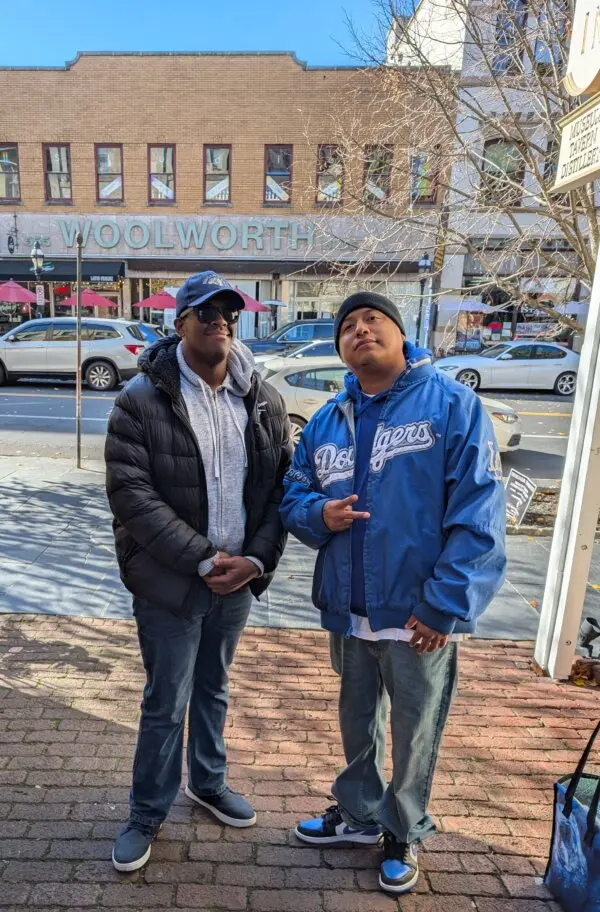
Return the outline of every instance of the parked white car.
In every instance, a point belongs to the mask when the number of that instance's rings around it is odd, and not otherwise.
[[[289,363],[290,359],[286,359],[288,363],[280,370],[268,378],[268,382],[278,390],[284,399],[292,427],[293,442],[297,443],[306,424],[317,410],[344,388],[344,377],[347,371],[346,367],[337,359],[326,361],[322,359],[313,359],[294,364]],[[521,426],[519,416],[510,406],[496,400],[480,397],[492,422],[500,451],[503,453],[518,449],[521,441]]]
[[[524,389],[551,390],[566,397],[574,393],[580,356],[556,343],[548,342],[535,342],[513,341],[496,344],[480,354],[453,356],[436,361],[437,368],[448,373],[455,379],[473,389]]]
[[[40,378],[74,379],[76,374],[76,320],[71,317],[30,320],[0,337],[0,385],[23,378]],[[135,321],[112,319],[97,319],[85,317],[82,321],[82,377],[90,389],[97,391],[113,390],[119,382],[130,379],[138,372],[138,358],[145,347],[153,342],[149,331],[141,329],[142,324]]]
[[[255,355],[255,362],[264,378],[269,374],[267,372],[274,373],[281,369],[293,358],[301,359],[306,358],[333,358],[337,357],[337,352],[335,346],[335,342],[331,340],[321,340],[307,343],[280,355],[275,355],[271,353]]]

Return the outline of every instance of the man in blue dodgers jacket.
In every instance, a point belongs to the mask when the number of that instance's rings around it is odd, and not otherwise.
[[[322,614],[322,625],[331,632],[332,660],[341,677],[339,720],[347,765],[331,789],[337,802],[320,817],[300,823],[295,830],[299,839],[316,845],[339,843],[376,844],[384,837],[379,886],[396,895],[413,889],[418,879],[417,845],[435,830],[427,808],[437,754],[457,679],[457,640],[474,630],[476,621],[499,589],[504,573],[504,500],[499,457],[492,427],[476,394],[433,368],[428,353],[408,344],[396,305],[381,295],[363,291],[345,300],[335,322],[336,347],[349,368],[344,391],[321,409],[306,426],[287,477],[282,512],[285,527],[303,542],[318,551],[312,599]],[[391,701],[393,776],[389,784],[382,778],[388,697]]]

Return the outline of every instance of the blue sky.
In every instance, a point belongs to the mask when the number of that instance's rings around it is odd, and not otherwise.
[[[210,3],[205,0],[107,0],[101,3],[78,0],[55,0],[49,4],[6,3],[0,17],[0,65],[63,65],[79,51],[248,51],[291,50],[302,60],[314,65],[344,65],[357,63],[352,56],[354,45],[344,17],[349,16],[362,32],[371,33],[376,29],[374,0],[280,0],[276,3],[259,0],[222,0]]]

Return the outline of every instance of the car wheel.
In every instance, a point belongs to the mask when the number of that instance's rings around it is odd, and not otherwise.
[[[478,373],[472,369],[464,369],[458,373],[456,380],[460,383],[474,390],[478,390],[480,383],[480,378]]]
[[[301,434],[307,422],[302,418],[291,414],[289,417],[291,428],[291,439],[294,447],[298,445]]]
[[[565,372],[558,377],[554,386],[554,391],[558,394],[564,396],[572,395],[574,393],[576,385],[576,374],[573,372]]]
[[[118,382],[118,377],[114,368],[109,363],[98,361],[90,363],[87,367],[85,373],[85,380],[87,384],[92,390],[101,392],[114,390]]]

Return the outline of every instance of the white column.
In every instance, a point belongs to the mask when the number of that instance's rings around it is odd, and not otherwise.
[[[589,313],[580,361],[578,380],[564,471],[535,653],[536,662],[552,677],[561,679],[568,678],[574,658],[577,635],[581,621],[600,506],[600,281],[599,255],[591,297]]]

